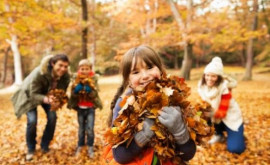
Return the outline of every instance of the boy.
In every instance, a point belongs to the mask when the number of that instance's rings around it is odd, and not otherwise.
[[[95,110],[97,108],[102,109],[102,104],[97,92],[97,80],[92,69],[92,64],[86,59],[84,59],[79,62],[78,71],[76,78],[72,85],[71,94],[70,99],[68,104],[68,108],[77,110],[77,113],[79,126],[78,135],[78,146],[75,155],[78,155],[81,151],[82,148],[85,144],[85,130],[87,134],[88,157],[93,158],[94,156],[93,144],[94,142],[94,132]]]

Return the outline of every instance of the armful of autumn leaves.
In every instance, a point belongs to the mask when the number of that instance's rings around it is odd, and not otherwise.
[[[81,101],[90,101],[94,99],[95,95],[93,91],[96,91],[95,82],[91,77],[84,75],[79,74],[76,78],[73,84],[72,85],[72,92],[78,84],[82,84],[84,86],[89,86],[91,88],[91,92],[84,91],[86,90],[84,89],[80,91],[79,91],[78,95],[78,99]]]
[[[52,89],[54,90],[50,90],[47,95],[48,97],[50,96],[54,96],[54,99],[52,104],[51,105],[51,109],[52,111],[56,111],[62,108],[65,103],[67,103],[68,99],[68,98],[65,91],[61,89]]]
[[[153,119],[155,122],[151,129],[155,134],[148,145],[154,148],[155,151],[160,160],[166,160],[170,159],[175,162],[179,162],[179,154],[175,152],[176,144],[175,140],[172,134],[168,131],[166,127],[161,124],[158,119],[159,114],[157,113],[165,106],[177,106],[181,107],[183,120],[186,124],[190,134],[190,137],[198,144],[202,144],[204,138],[212,135],[214,131],[213,127],[206,123],[211,119],[208,115],[211,110],[211,106],[207,102],[201,101],[193,105],[186,99],[190,94],[190,88],[188,87],[183,79],[176,76],[168,76],[164,75],[162,78],[148,84],[143,90],[135,91],[131,95],[124,98],[120,106],[122,107],[117,118],[113,121],[113,127],[107,130],[105,137],[107,142],[114,147],[126,142],[127,148],[134,138],[134,134],[143,129],[143,122],[145,118]]]

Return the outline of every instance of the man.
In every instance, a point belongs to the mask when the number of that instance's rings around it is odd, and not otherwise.
[[[53,138],[55,130],[57,116],[55,111],[51,111],[50,107],[54,107],[55,102],[53,96],[47,96],[48,92],[53,89],[62,89],[66,91],[69,83],[70,79],[68,72],[69,61],[67,56],[63,54],[59,54],[54,56],[47,56],[42,59],[41,64],[37,67],[26,77],[21,86],[16,93],[12,96],[12,100],[15,111],[17,118],[19,118],[26,113],[27,117],[26,141],[27,143],[28,151],[26,155],[27,162],[33,158],[36,147],[36,137],[37,115],[37,106],[40,105],[42,106],[47,116],[47,122],[46,127],[44,131],[41,143],[41,149],[43,153],[49,152],[49,143]]]

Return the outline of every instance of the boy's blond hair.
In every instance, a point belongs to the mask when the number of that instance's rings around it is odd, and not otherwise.
[[[78,67],[80,67],[84,65],[89,66],[92,70],[92,63],[87,59],[83,59],[81,60],[80,61]]]

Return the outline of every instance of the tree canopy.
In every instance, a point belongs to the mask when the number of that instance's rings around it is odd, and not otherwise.
[[[223,7],[215,5],[215,1],[205,0],[197,1],[187,0],[183,1],[153,0],[99,1],[87,1],[88,13],[88,20],[82,19],[82,5],[80,0],[70,0],[66,1],[62,0],[52,1],[28,0],[5,0],[0,2],[0,62],[1,70],[12,70],[13,61],[11,55],[15,52],[9,51],[10,45],[7,41],[11,39],[12,35],[16,35],[19,52],[22,57],[22,69],[25,76],[31,69],[38,64],[39,60],[45,55],[59,52],[68,54],[72,62],[72,70],[76,69],[78,60],[86,56],[83,56],[81,35],[84,28],[90,29],[87,36],[87,59],[95,54],[96,65],[95,70],[103,73],[111,68],[119,67],[117,62],[126,51],[134,46],[145,44],[152,46],[161,56],[168,67],[177,68],[182,65],[181,61],[185,58],[185,45],[189,45],[191,68],[199,66],[209,61],[213,56],[217,55],[222,57],[225,63],[239,63],[244,67],[247,61],[248,42],[253,39],[252,51],[255,64],[269,66],[270,10],[270,2],[266,0],[228,0]],[[258,17],[256,30],[251,28],[254,23],[254,16]],[[253,12],[255,2],[259,3],[257,13]],[[4,65],[5,57],[8,57],[8,66]],[[172,10],[172,6],[173,4],[176,10]]]

